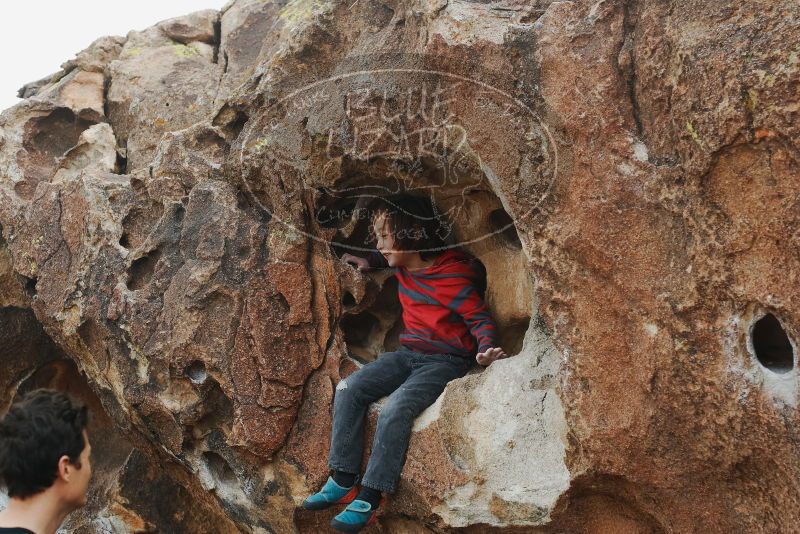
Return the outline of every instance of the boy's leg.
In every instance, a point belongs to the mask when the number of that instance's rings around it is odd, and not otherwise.
[[[403,350],[381,354],[376,360],[367,364],[340,382],[335,389],[334,408],[329,465],[333,469],[350,473],[359,473],[363,451],[363,436],[366,412],[369,404],[389,394],[402,384],[411,372],[410,358],[413,353]]]
[[[404,463],[414,419],[437,399],[449,381],[465,375],[471,366],[472,360],[446,355],[423,355],[415,353],[413,369],[408,379],[389,396],[380,413],[374,438],[372,450],[362,482],[362,486],[390,493],[394,492]]]

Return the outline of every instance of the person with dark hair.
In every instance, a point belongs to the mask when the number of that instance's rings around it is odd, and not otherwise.
[[[399,195],[384,200],[371,219],[377,247],[364,259],[347,253],[341,258],[361,270],[392,268],[397,279],[404,329],[399,337],[401,349],[385,353],[338,383],[335,393],[331,446],[328,463],[333,472],[321,489],[303,502],[304,509],[319,510],[338,504],[349,505],[331,520],[332,528],[345,532],[356,532],[375,521],[375,512],[382,502],[383,492],[394,493],[403,466],[415,418],[438,398],[449,381],[464,376],[475,361],[484,366],[507,356],[498,343],[496,325],[484,304],[485,270],[478,258],[445,243],[451,229],[427,198]],[[363,478],[359,477],[366,414],[370,403],[389,395],[382,407],[375,432],[372,450]]]
[[[54,534],[69,513],[85,504],[91,473],[90,453],[91,449],[87,433],[88,413],[87,407],[74,401],[64,393],[46,389],[38,389],[28,393],[12,405],[0,422],[0,480],[7,490],[9,498],[8,506],[0,514],[0,534]]]

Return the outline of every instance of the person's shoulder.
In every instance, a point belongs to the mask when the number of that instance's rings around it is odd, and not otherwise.
[[[427,270],[430,275],[446,275],[462,277],[472,280],[479,278],[485,277],[486,271],[481,261],[475,256],[466,251],[455,248],[444,252],[437,258],[432,267]]]
[[[467,263],[475,259],[475,256],[465,250],[458,248],[449,248],[438,255],[434,261],[434,265],[438,265],[454,263]]]
[[[478,257],[465,250],[456,248],[446,251],[442,256],[440,264],[451,264],[460,266],[472,270],[484,270],[483,264]]]

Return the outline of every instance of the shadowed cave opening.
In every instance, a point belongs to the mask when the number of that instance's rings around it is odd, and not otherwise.
[[[767,313],[754,323],[750,333],[752,345],[758,362],[764,367],[775,373],[788,373],[794,368],[794,352],[790,339],[777,318],[772,313]]]
[[[30,389],[31,378],[37,371],[51,362],[65,359],[66,355],[60,350],[45,332],[32,310],[23,308],[9,306],[0,308],[0,362],[0,389],[5,392],[0,407],[0,412],[4,412],[19,393]]]
[[[115,429],[114,423],[106,413],[100,400],[91,388],[87,380],[72,360],[60,359],[43,365],[21,383],[17,391],[17,398],[34,389],[41,388],[55,389],[66,393],[86,404],[89,408],[89,434],[93,447],[93,463],[95,467],[97,488],[96,492],[106,492],[105,486],[113,483],[113,472],[126,461],[133,448]]]
[[[342,299],[342,306],[345,308],[349,308],[355,306],[356,302],[355,298],[352,293],[348,291],[344,291]]]
[[[372,304],[362,311],[355,313],[349,313],[346,308],[340,324],[351,356],[359,361],[364,362],[373,361],[379,353],[399,349],[399,334],[402,329],[402,324],[400,304],[397,295],[397,280],[393,277],[389,277],[381,286]]]
[[[119,175],[123,175],[127,174],[127,166],[128,162],[127,157],[118,152],[117,151],[115,167],[116,165],[115,173]]]
[[[518,250],[522,248],[521,242],[512,219],[504,209],[499,208],[489,213],[489,222],[494,232],[497,232],[498,240],[504,244],[512,248]]]
[[[387,158],[377,158],[367,161],[352,160],[345,157],[342,162],[340,177],[324,187],[318,187],[314,196],[314,216],[320,227],[331,233],[331,250],[339,257],[348,253],[364,258],[375,245],[370,229],[372,201],[400,190],[418,196],[428,196],[435,202],[447,223],[446,244],[456,245],[479,258],[486,268],[488,289],[484,298],[498,326],[501,345],[509,355],[518,353],[530,322],[532,292],[524,265],[521,241],[513,220],[479,168],[466,168],[470,176],[454,182],[445,179],[441,163],[421,159],[416,166]],[[350,357],[362,362],[372,361],[382,352],[395,350],[400,346],[398,337],[403,328],[396,278],[385,273],[371,271],[365,292],[359,293],[343,288],[341,326]],[[358,300],[353,294],[365,295]]]
[[[63,391],[89,406],[89,438],[92,445],[92,477],[86,506],[68,516],[60,531],[81,534],[112,531],[104,529],[110,524],[122,524],[129,520],[136,521],[139,526],[135,532],[195,532],[202,534],[220,531],[203,503],[198,501],[189,489],[173,478],[167,470],[150,456],[134,447],[109,414],[122,413],[122,409],[113,398],[103,395],[101,387],[91,383],[72,359],[51,340],[32,311],[24,308],[2,307],[0,312],[0,389],[5,392],[0,405],[0,417],[10,404],[29,391],[43,387]],[[209,411],[222,417],[230,417],[230,410],[226,411],[225,402],[212,390]],[[154,495],[170,496],[166,499],[153,499]],[[0,503],[5,499],[0,488]]]
[[[1,416],[12,403],[28,392],[38,388],[47,388],[63,391],[87,405],[89,409],[88,433],[93,447],[92,458],[93,475],[87,505],[81,513],[73,514],[64,526],[69,532],[81,532],[87,517],[99,514],[109,504],[108,495],[113,494],[116,483],[116,476],[134,450],[131,444],[122,436],[109,416],[99,398],[75,363],[51,340],[32,311],[28,309],[8,307],[0,309],[0,360],[3,364],[0,368],[0,388],[6,392],[3,398],[6,403],[0,409]],[[141,502],[131,503],[130,508],[141,506]]]
[[[519,319],[509,323],[500,331],[500,344],[508,354],[516,354],[520,352],[522,348],[525,335],[530,325],[531,320],[530,316]]]

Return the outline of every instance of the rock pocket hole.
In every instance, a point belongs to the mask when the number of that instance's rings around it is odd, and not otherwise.
[[[161,254],[160,250],[155,250],[150,253],[140,258],[133,261],[128,272],[128,281],[127,285],[130,290],[138,290],[144,287],[148,284],[152,277]]]
[[[95,121],[88,120],[75,115],[71,109],[65,108],[58,108],[47,115],[30,120],[24,127],[23,136],[23,146],[25,150],[22,160],[22,165],[25,171],[27,187],[17,188],[19,193],[33,194],[36,182],[50,178],[57,168],[59,158],[77,144],[83,131],[95,124]]]
[[[374,333],[379,327],[379,319],[367,311],[354,315],[347,315],[342,318],[341,325],[347,345],[350,350],[351,354],[361,360],[365,360],[374,359],[374,355],[370,359],[368,352],[374,340]]]
[[[123,175],[127,174],[127,168],[128,162],[127,157],[123,156],[118,152],[116,156],[116,161],[115,165],[116,169],[116,174]]]
[[[392,277],[384,282],[380,290],[372,302],[367,305],[366,309],[357,313],[348,312],[345,305],[345,315],[340,319],[340,324],[350,356],[362,362],[368,362],[373,360],[382,352],[393,349],[399,346],[398,334],[402,328],[401,309],[398,296],[398,286],[396,278]]]
[[[489,213],[489,220],[492,230],[505,245],[518,250],[522,248],[521,242],[512,219],[504,209],[500,208]]]
[[[28,296],[31,297],[35,296],[37,292],[37,288],[38,278],[34,277],[29,278],[27,277],[22,277],[25,282],[24,287],[25,285],[25,291]]]
[[[508,355],[514,355],[519,353],[522,349],[525,336],[530,325],[531,317],[525,317],[513,321],[504,327],[500,328],[500,343]]]
[[[199,414],[199,418],[194,423],[191,429],[192,438],[200,440],[213,431],[220,429],[226,429],[225,432],[230,432],[230,424],[234,416],[233,403],[229,397],[224,393],[217,382],[211,377],[206,383],[208,389]]]
[[[247,114],[226,104],[221,109],[217,115],[213,120],[212,124],[223,132],[226,138],[231,142],[237,138],[243,129],[249,118]],[[226,59],[227,55],[223,55]],[[225,62],[227,65],[227,60]]]
[[[356,300],[350,291],[345,291],[342,298],[342,306],[345,308],[350,308],[356,305]]]
[[[192,383],[197,384],[202,384],[208,379],[208,374],[205,365],[202,361],[194,361],[185,369],[185,373]]]
[[[778,319],[772,313],[768,313],[754,323],[751,332],[751,342],[757,359],[762,366],[776,373],[786,373],[792,370],[794,366],[794,351],[789,338]]]
[[[224,486],[234,486],[238,484],[238,481],[234,472],[226,460],[218,454],[213,452],[208,451],[203,453],[203,457],[210,472],[216,484]]]
[[[149,202],[149,203],[135,206],[127,213],[122,222],[122,227],[123,231],[119,241],[120,245],[129,250],[133,250],[142,245],[162,217],[164,209],[160,202]]]

